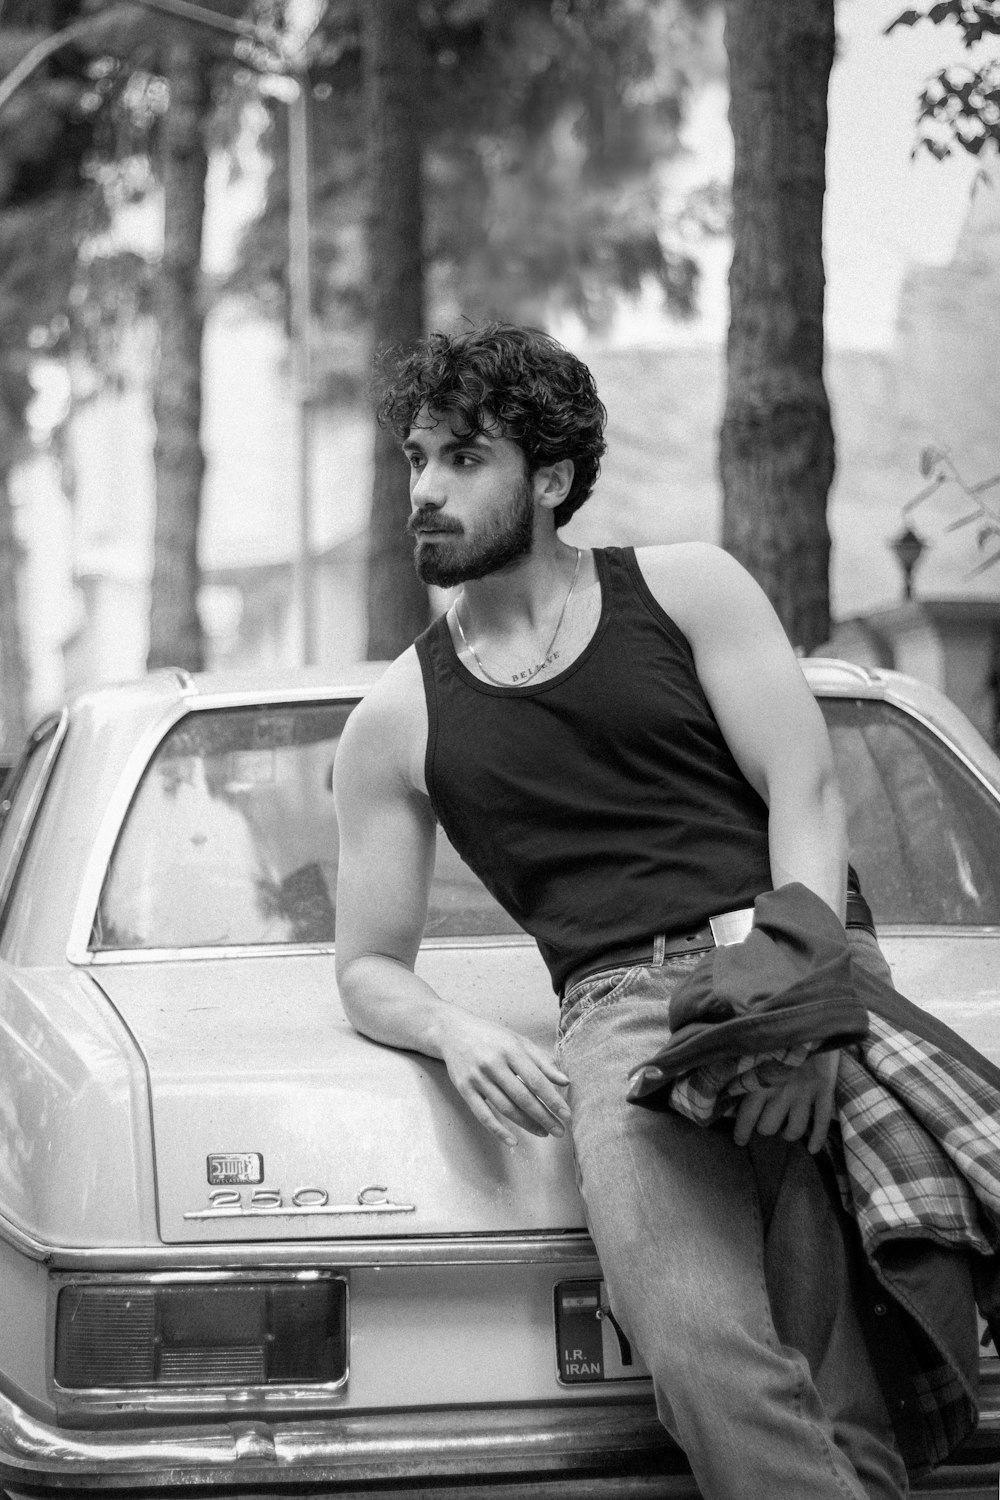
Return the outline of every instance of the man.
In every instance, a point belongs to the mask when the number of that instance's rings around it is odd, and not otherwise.
[[[337,948],[339,989],[352,1024],[377,1040],[441,1059],[466,1106],[486,1130],[513,1148],[519,1132],[561,1136],[570,1121],[588,1218],[617,1318],[652,1370],[661,1419],[685,1449],[706,1500],[815,1500],[905,1495],[906,1477],[852,1307],[851,1272],[835,1207],[815,1165],[832,1117],[837,1054],[815,1053],[783,1085],[746,1095],[731,1126],[705,1130],[672,1113],[651,1113],[625,1101],[627,1075],[664,1042],[668,997],[713,940],[708,919],[750,907],[761,891],[800,881],[843,918],[846,868],[844,820],[824,724],[772,608],[751,578],[726,554],[702,543],[586,552],[563,543],[558,530],[587,498],[598,475],[605,415],[587,368],[547,336],[501,324],[423,343],[390,376],[380,414],[399,434],[410,469],[416,569],[425,582],[462,589],[444,616],[393,664],[348,722],[335,771],[341,834]],[[431,879],[436,818],[469,864],[537,941],[562,1001],[557,1062],[529,1040],[445,1001],[414,973]]]

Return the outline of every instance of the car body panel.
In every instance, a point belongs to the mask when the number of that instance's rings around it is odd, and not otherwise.
[[[493,1140],[469,1116],[439,1062],[375,1044],[353,1030],[340,1009],[330,954],[106,966],[94,972],[144,1057],[151,1095],[161,1238],[167,1243],[274,1238],[276,1229],[290,1237],[370,1235],[394,1236],[583,1228],[584,1219],[573,1176],[569,1144],[524,1138],[513,1152]],[[533,946],[430,949],[421,956],[421,972],[444,993],[470,1006],[477,1004],[551,1045],[557,1001]],[[258,1153],[265,1163],[255,1209],[251,1186],[238,1190],[243,1206],[238,1218],[211,1208],[207,1157],[224,1152]],[[268,1191],[282,1194],[281,1205],[265,1201]]]
[[[1000,965],[998,961],[998,936],[979,932],[949,933],[938,930],[902,934],[891,929],[880,934],[880,944],[891,966],[894,984],[900,993],[934,1014],[1000,1067]]]
[[[154,1165],[145,1074],[139,1054],[120,1021],[85,975],[69,969],[14,971],[0,960],[3,1007],[0,1017],[0,1068],[6,1083],[2,1111],[6,1127],[0,1134],[0,1221],[47,1243],[96,1247],[148,1240],[155,1232],[153,1181]]]

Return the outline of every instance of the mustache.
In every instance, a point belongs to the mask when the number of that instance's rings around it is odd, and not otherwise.
[[[461,524],[455,520],[441,517],[433,508],[428,507],[419,509],[411,514],[406,523],[405,531],[411,536],[415,536],[424,531],[430,531],[439,533],[460,534],[463,530]]]

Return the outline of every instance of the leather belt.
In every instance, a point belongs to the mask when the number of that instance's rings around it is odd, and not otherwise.
[[[614,968],[657,964],[666,958],[713,948],[718,942],[711,922],[719,923],[720,919],[716,918],[695,931],[679,935],[664,935],[661,939],[647,940],[640,944],[627,945],[607,950],[597,959],[586,962],[570,972],[564,982],[562,993],[564,997],[573,986],[588,978]],[[876,936],[873,917],[868,903],[860,892],[849,888],[847,895],[845,926],[861,928]]]
[[[696,931],[677,937],[666,936],[661,953],[655,953],[653,941],[647,941],[640,945],[624,946],[607,950],[598,960],[586,962],[570,972],[564,983],[563,996],[575,985],[585,979],[614,968],[653,964],[663,958],[676,956],[683,953],[709,949],[716,945],[710,926],[706,925]]]

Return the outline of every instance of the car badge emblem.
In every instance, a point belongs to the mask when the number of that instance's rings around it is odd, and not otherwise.
[[[253,1185],[262,1183],[264,1179],[264,1163],[262,1154],[251,1152],[226,1152],[222,1153],[209,1154],[207,1158],[207,1179],[210,1186],[240,1185],[245,1184]]]
[[[208,1157],[208,1180],[213,1189],[208,1193],[209,1207],[184,1213],[184,1220],[211,1220],[225,1218],[289,1218],[325,1216],[372,1215],[411,1213],[417,1211],[414,1204],[393,1202],[386,1186],[378,1183],[366,1185],[357,1193],[353,1202],[331,1203],[328,1191],[316,1185],[302,1186],[287,1194],[282,1188],[255,1186],[263,1181],[263,1156],[257,1153],[214,1153]],[[245,1194],[240,1189],[249,1185],[250,1191]]]

